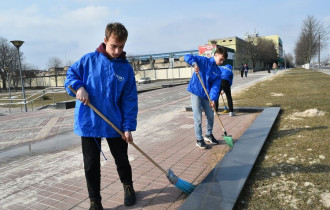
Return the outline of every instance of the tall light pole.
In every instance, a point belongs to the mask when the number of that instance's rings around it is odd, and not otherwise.
[[[22,92],[24,100],[25,110],[27,113],[27,107],[25,93],[24,85],[23,80],[22,74],[21,63],[19,50],[20,46],[25,42],[23,41],[18,40],[14,40],[10,42],[16,47],[18,52],[19,66],[20,75],[22,88]]]

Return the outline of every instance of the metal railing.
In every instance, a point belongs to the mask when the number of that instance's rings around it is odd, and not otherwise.
[[[65,101],[69,100],[69,96],[66,91],[64,87],[48,87],[44,89],[36,92],[34,92],[25,99],[23,98],[18,98],[14,95],[9,98],[4,98],[6,97],[0,98],[0,107],[4,107],[4,108],[8,107],[10,115],[11,113],[11,108],[14,108],[21,107],[21,113],[25,104],[30,105],[32,112],[36,103],[40,106],[44,107],[45,105],[45,96],[47,95],[51,95],[52,99],[52,104],[55,106],[56,103],[55,94],[61,93],[65,93]],[[48,101],[47,105],[51,104]],[[63,101],[63,100],[64,99],[60,100]]]

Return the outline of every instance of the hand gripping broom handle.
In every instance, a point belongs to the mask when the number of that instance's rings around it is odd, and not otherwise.
[[[123,132],[121,131],[109,120],[96,108],[90,103],[86,104],[93,110],[114,129],[122,136],[124,136]],[[131,145],[136,149],[150,161],[158,168],[164,173],[167,175],[167,172],[149,156],[137,146],[134,142],[130,142]],[[75,90],[70,86],[69,85],[70,90],[76,94],[77,94]]]
[[[200,73],[196,73],[198,77],[205,92],[208,98],[209,102],[210,104],[211,102],[211,100],[207,91],[201,78],[199,74]],[[215,112],[216,114],[216,116],[222,128],[225,135],[227,135],[227,132],[225,130],[221,120],[220,119],[216,111],[217,110],[214,110],[213,106],[212,108]]]

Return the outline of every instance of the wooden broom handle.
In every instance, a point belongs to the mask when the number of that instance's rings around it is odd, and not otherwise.
[[[86,104],[95,112],[104,120],[114,129],[122,136],[124,136],[123,132],[121,131],[108,119],[96,108],[90,103]],[[136,149],[150,161],[158,168],[164,173],[167,174],[167,172],[149,156],[142,150],[133,142],[130,142],[131,145]],[[69,88],[73,93],[77,94],[77,93],[70,85]]]
[[[211,102],[211,100],[207,91],[201,78],[199,74],[200,73],[196,73],[198,77],[205,92],[208,98],[209,102],[210,104]],[[224,132],[225,132],[225,130],[221,120],[220,119],[216,110],[215,111],[213,106],[212,109],[213,109],[220,124]]]

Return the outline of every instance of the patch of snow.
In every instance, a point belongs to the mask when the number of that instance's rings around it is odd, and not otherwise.
[[[280,93],[271,93],[270,92],[271,96],[279,97],[280,96],[284,96],[284,94]]]
[[[317,160],[309,161],[309,164],[314,165],[312,164],[320,163],[320,160],[319,159],[315,159]]]
[[[305,182],[304,185],[306,187],[310,187],[308,186],[314,187],[314,184],[310,182]]]
[[[330,193],[324,193],[320,195],[321,199],[322,200],[320,200],[324,207],[326,208],[330,208]]]

